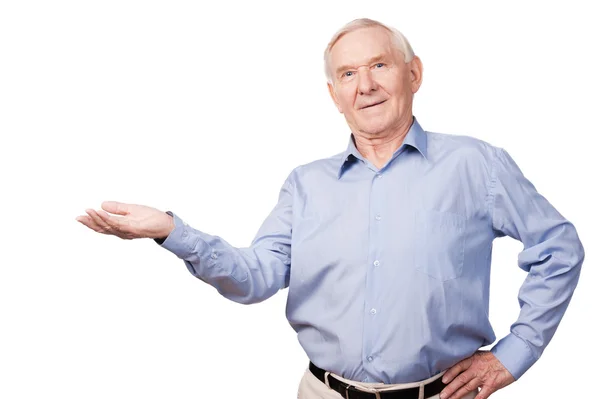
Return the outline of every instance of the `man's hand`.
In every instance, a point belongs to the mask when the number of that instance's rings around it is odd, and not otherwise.
[[[96,211],[92,209],[86,209],[86,213],[90,216],[78,216],[76,220],[93,230],[100,233],[114,235],[122,239],[147,238],[162,238],[168,236],[175,227],[173,219],[170,215],[157,209],[142,205],[128,204],[111,201],[101,203],[102,210]],[[121,217],[107,214],[107,212],[123,216]]]
[[[449,383],[440,394],[441,399],[460,399],[468,393],[475,390],[479,387],[482,388],[474,399],[486,399],[494,392],[510,384],[516,380],[510,373],[490,351],[477,351],[474,355],[461,361],[449,369],[444,375],[442,381],[445,383]]]

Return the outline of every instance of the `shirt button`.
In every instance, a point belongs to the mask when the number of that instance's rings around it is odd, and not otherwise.
[[[183,233],[183,237],[187,237],[188,233],[189,232],[185,231]]]
[[[373,264],[375,265],[373,266],[379,266],[380,265],[380,261],[379,260],[375,260]]]
[[[377,178],[381,178],[382,176],[383,175],[379,173],[377,174],[376,175]]]
[[[376,309],[374,308],[373,307],[370,311],[371,314],[376,314]]]
[[[376,220],[381,220],[381,215],[377,214],[375,217]]]
[[[373,357],[372,356],[368,356],[367,360],[370,362],[374,361],[373,360]]]
[[[216,253],[212,253],[211,256],[212,259],[217,259],[217,254]]]

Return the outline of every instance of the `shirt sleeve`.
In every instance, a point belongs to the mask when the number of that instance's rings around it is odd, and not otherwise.
[[[516,379],[520,378],[539,358],[554,334],[566,310],[578,281],[584,256],[584,250],[574,226],[568,221],[538,192],[530,181],[526,179],[514,161],[505,150],[496,147],[491,188],[491,211],[492,225],[497,237],[509,236],[522,242],[524,247],[518,256],[518,267],[529,273],[519,291],[518,299],[521,310],[517,320],[511,327],[509,334],[496,343],[491,351]]]
[[[288,176],[280,190],[278,202],[261,226],[250,246],[243,248],[236,248],[220,237],[202,232],[191,227],[176,214],[171,212],[175,223],[175,228],[167,237],[160,245],[182,259],[191,274],[215,288],[223,296],[233,301],[244,304],[258,303],[272,296],[280,290],[289,286],[291,259],[292,209],[294,184],[292,179],[293,173]]]

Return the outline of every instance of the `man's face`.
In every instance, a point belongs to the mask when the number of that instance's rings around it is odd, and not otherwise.
[[[328,85],[330,93],[339,111],[343,113],[348,124],[353,132],[371,135],[378,135],[382,133],[391,132],[412,120],[412,100],[421,83],[422,64],[416,55],[411,62],[405,63],[403,54],[395,48],[387,31],[379,27],[370,27],[356,30],[345,35],[333,46],[330,55],[330,69],[333,81]]]

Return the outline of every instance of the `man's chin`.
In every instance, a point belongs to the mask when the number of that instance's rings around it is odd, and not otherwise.
[[[373,121],[375,122],[361,124],[359,127],[360,131],[366,134],[372,135],[376,135],[381,133],[385,131],[390,127],[389,124],[385,123],[381,123],[381,121]]]

